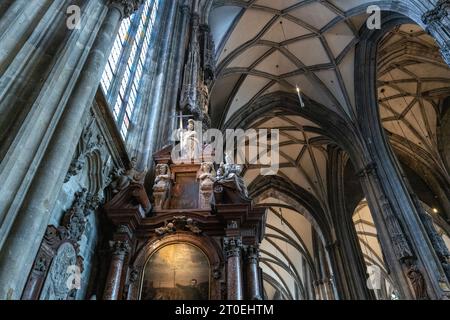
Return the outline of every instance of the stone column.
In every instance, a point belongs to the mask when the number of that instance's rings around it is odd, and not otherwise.
[[[378,176],[378,170],[376,165],[370,165],[363,169],[361,175],[363,188],[367,188],[366,193],[371,209],[385,259],[387,265],[396,281],[397,288],[403,299],[414,299],[418,300],[431,299],[445,299],[445,295],[448,295],[448,283],[443,270],[439,270],[440,265],[434,265],[435,261],[439,262],[432,247],[428,248],[429,240],[420,220],[416,222],[414,233],[408,237],[408,234],[404,231],[401,218],[397,215],[391,202],[385,194]],[[415,217],[415,213],[411,211],[409,219]],[[411,210],[417,210],[413,205]],[[423,258],[429,255],[428,259]]]
[[[437,42],[440,46],[442,55],[445,62],[450,65],[450,18],[448,12],[450,9],[450,4],[448,0],[438,0],[435,6],[432,10],[427,11],[422,17],[422,21],[427,25],[427,31],[435,38]]]
[[[410,291],[400,260],[406,259],[413,256],[410,246],[407,241],[397,218],[394,214],[389,201],[383,194],[378,179],[375,166],[371,164],[358,173],[361,180],[361,184],[367,199],[377,231],[378,239],[379,239],[386,265],[390,268],[396,283],[395,283],[403,299],[412,299],[414,298]]]
[[[243,289],[243,284],[241,264],[241,258],[242,240],[239,238],[230,237],[224,239],[224,248],[227,264],[227,300],[244,300]]]
[[[262,291],[262,287],[260,282],[259,269],[259,249],[254,246],[248,246],[245,251],[245,259],[246,285],[245,284],[246,292],[246,300],[262,300],[263,298]]]
[[[103,296],[103,300],[119,300],[121,290],[121,286],[124,270],[123,272],[126,257],[130,250],[129,242],[115,241],[111,242],[112,254],[111,262],[109,272],[107,277],[105,290]]]
[[[167,31],[162,33],[163,37],[159,50],[157,53],[157,64],[154,77],[152,81],[152,86],[148,93],[151,98],[149,99],[148,103],[150,107],[150,113],[145,121],[145,128],[142,137],[142,154],[139,160],[139,168],[151,168],[153,165],[151,157],[157,146],[157,138],[163,126],[167,123],[168,119],[162,119],[161,116],[163,113],[163,100],[166,85],[173,85],[168,82],[168,68],[171,50],[171,46],[174,34],[175,17],[177,6],[174,0],[170,3],[167,2],[165,9],[164,19],[165,23],[164,30]]]
[[[60,119],[43,157],[40,165],[14,221],[10,234],[6,239],[0,253],[0,284],[0,299],[6,297],[8,290],[13,292],[13,298],[19,298],[26,282],[24,274],[28,274],[33,262],[33,258],[40,244],[34,240],[42,237],[48,224],[52,210],[61,188],[75,149],[84,127],[80,124],[84,123],[98,87],[122,18],[131,14],[143,0],[111,0],[105,17],[67,105]]]
[[[415,194],[411,194],[411,197],[419,213],[420,218],[427,234],[442,266],[442,267],[447,278],[450,282],[450,263],[449,259],[450,257],[450,253],[443,239],[437,232],[435,228],[432,216],[426,212],[417,196]]]
[[[180,18],[178,33],[179,41],[178,46],[178,50],[175,61],[176,63],[176,67],[174,76],[173,85],[170,86],[167,97],[168,102],[165,104],[169,109],[170,120],[170,124],[166,129],[165,135],[162,141],[166,142],[170,140],[173,132],[177,129],[178,123],[176,116],[177,114],[177,105],[179,93],[179,89],[181,85],[184,64],[186,51],[186,45],[189,28],[190,8],[188,3],[183,3],[180,8]]]

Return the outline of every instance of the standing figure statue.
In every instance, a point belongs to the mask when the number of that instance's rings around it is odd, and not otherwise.
[[[161,210],[165,209],[170,198],[170,192],[172,184],[172,179],[169,166],[166,164],[158,164],[156,168],[156,177],[155,182],[153,188],[153,193],[155,200],[155,210]]]
[[[205,209],[211,209],[211,199],[213,191],[214,182],[216,181],[214,177],[213,163],[209,162],[204,162],[201,166],[198,177],[200,184],[199,200],[200,208]]]
[[[209,111],[209,107],[210,95],[208,86],[203,82],[199,85],[199,104],[200,108],[205,116],[207,116]]]
[[[187,130],[182,130],[181,137],[180,136],[181,144],[181,149],[182,159],[186,161],[196,163],[200,162],[201,157],[202,153],[202,147],[200,143],[199,134],[195,130],[195,121],[191,119],[188,122],[188,126]]]

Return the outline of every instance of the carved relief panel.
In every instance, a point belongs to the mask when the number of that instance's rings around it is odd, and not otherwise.
[[[48,272],[47,277],[40,296],[40,300],[69,300],[69,295],[76,285],[76,277],[81,271],[76,272],[77,264],[77,254],[75,249],[71,243],[65,243],[60,246]]]

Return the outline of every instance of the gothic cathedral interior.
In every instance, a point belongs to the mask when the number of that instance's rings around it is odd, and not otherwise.
[[[0,0],[0,300],[450,300],[450,0]]]

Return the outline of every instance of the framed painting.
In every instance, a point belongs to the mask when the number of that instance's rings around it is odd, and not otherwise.
[[[148,260],[144,268],[141,289],[141,300],[210,300],[210,263],[204,252],[196,246],[186,243],[175,243],[163,247],[155,251]]]
[[[198,208],[199,184],[197,180],[197,172],[191,173],[184,173],[177,173],[176,175],[175,184],[172,189],[171,200],[171,209],[193,209]]]

